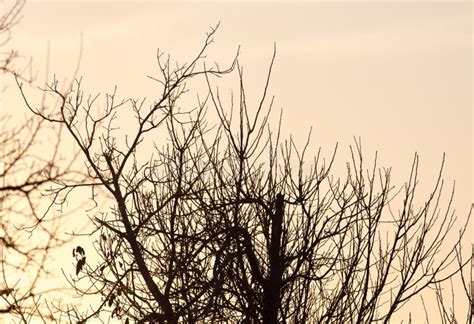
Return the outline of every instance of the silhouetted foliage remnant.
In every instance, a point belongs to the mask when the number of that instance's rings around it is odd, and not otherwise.
[[[76,275],[80,274],[79,273],[83,268],[86,262],[86,258],[84,249],[80,246],[78,246],[74,249],[73,250],[73,257],[75,257],[76,261]]]

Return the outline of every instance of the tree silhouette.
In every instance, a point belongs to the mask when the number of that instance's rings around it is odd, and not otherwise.
[[[69,240],[60,234],[62,214],[47,215],[54,207],[60,197],[55,197],[51,200],[44,198],[49,194],[48,189],[59,183],[69,182],[77,184],[80,177],[79,173],[72,171],[71,160],[63,158],[59,151],[61,143],[62,127],[48,127],[46,121],[34,116],[18,121],[14,113],[18,111],[18,107],[8,107],[4,105],[0,111],[0,316],[10,320],[16,319],[24,323],[30,323],[34,318],[45,321],[51,320],[54,316],[43,298],[51,292],[60,290],[56,286],[46,285],[44,279],[50,277],[53,271],[51,263],[55,251]],[[13,26],[20,21],[24,1],[16,1],[3,15],[0,20],[0,39],[2,50],[0,57],[0,74],[2,78],[15,77],[23,82],[32,82],[33,78],[28,72],[31,64],[23,64],[17,51],[6,51],[10,38]]]
[[[30,110],[44,120],[65,128],[80,151],[87,169],[88,181],[79,185],[90,187],[94,198],[111,202],[109,210],[97,210],[93,219],[96,250],[100,261],[96,264],[86,262],[84,249],[77,247],[72,253],[77,259],[77,278],[71,276],[71,283],[81,295],[102,295],[101,302],[88,312],[75,308],[67,310],[70,318],[81,322],[107,314],[127,321],[167,323],[217,321],[275,323],[279,322],[340,323],[388,322],[413,297],[450,279],[464,267],[467,261],[460,258],[460,248],[468,223],[459,225],[451,206],[454,190],[448,195],[446,205],[442,207],[442,173],[444,158],[434,187],[423,203],[415,205],[419,158],[415,155],[409,179],[399,188],[391,184],[391,168],[378,168],[376,156],[369,166],[364,160],[360,141],[356,140],[344,175],[335,176],[332,172],[338,146],[327,161],[320,151],[310,156],[310,142],[299,149],[292,138],[282,139],[280,122],[273,132],[269,123],[273,100],[267,96],[276,50],[273,57],[262,95],[254,109],[246,100],[242,69],[236,57],[228,68],[221,69],[217,64],[210,69],[204,62],[206,49],[212,42],[216,29],[211,29],[198,55],[188,64],[172,66],[169,59],[159,52],[157,61],[161,74],[157,81],[160,93],[148,107],[144,100],[118,99],[115,90],[98,103],[98,96],[84,94],[81,88],[82,80],[66,91],[59,88],[57,80],[48,84],[45,92],[61,101],[57,109],[46,111],[30,102],[19,79],[18,84]],[[237,72],[239,79],[238,98],[226,103],[222,94],[214,85],[215,80]],[[198,96],[198,103],[187,110],[186,93],[193,82],[206,85],[205,95]],[[55,188],[56,193],[77,188],[77,183]],[[456,225],[461,227],[459,238],[452,241],[446,238],[456,230]],[[134,128],[129,127],[132,114],[135,119]]]

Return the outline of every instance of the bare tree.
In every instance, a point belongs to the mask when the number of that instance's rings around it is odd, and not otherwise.
[[[335,177],[331,172],[337,149],[326,162],[320,151],[308,160],[309,142],[300,150],[292,139],[281,140],[281,122],[274,133],[268,124],[273,100],[267,98],[273,59],[261,99],[252,110],[246,100],[242,70],[236,58],[228,69],[200,67],[215,32],[212,28],[197,56],[189,63],[172,68],[169,57],[156,56],[162,77],[154,78],[161,86],[161,95],[149,106],[143,100],[118,100],[116,92],[106,95],[101,104],[98,95],[84,95],[80,80],[67,91],[61,90],[55,80],[44,91],[60,101],[58,109],[46,113],[29,102],[19,79],[18,84],[30,110],[45,121],[62,126],[68,131],[84,158],[89,180],[84,186],[91,187],[93,199],[111,201],[110,210],[97,211],[93,220],[96,250],[100,260],[97,264],[86,262],[86,251],[80,246],[73,250],[77,275],[69,280],[81,295],[102,295],[101,303],[86,311],[75,308],[67,310],[71,319],[82,321],[107,314],[129,321],[170,323],[208,321],[349,323],[388,322],[406,303],[426,289],[448,281],[467,264],[458,254],[467,225],[462,226],[458,240],[447,242],[447,236],[455,230],[457,218],[451,207],[454,189],[448,197],[446,207],[441,207],[443,183],[440,169],[435,187],[419,208],[414,202],[418,183],[418,155],[414,157],[410,178],[398,189],[391,184],[390,169],[377,167],[377,157],[368,170],[364,160],[360,142],[356,140],[345,176]],[[227,106],[218,88],[213,87],[213,78],[238,72],[240,86],[235,110],[233,96]],[[200,82],[207,86],[206,96],[199,97],[195,107],[183,108],[189,83]],[[132,133],[120,127],[122,122],[128,122],[135,117],[135,128]],[[215,112],[218,124],[210,125],[208,108]],[[56,188],[56,193],[76,188],[75,183]],[[99,188],[105,189],[105,197],[97,194]]]
[[[12,28],[19,23],[22,17],[22,10],[25,4],[25,0],[17,0],[9,7],[5,6],[4,10],[0,19],[0,72],[2,77],[13,73],[24,81],[31,82],[33,79],[31,71],[31,59],[25,64],[22,56],[14,49],[8,47],[12,37]]]
[[[55,199],[44,199],[48,189],[64,181],[76,183],[77,173],[72,172],[70,159],[68,164],[59,151],[62,127],[49,128],[47,122],[35,116],[24,119],[19,118],[14,113],[20,111],[17,107],[5,107],[1,109],[0,120],[0,269],[0,314],[7,314],[28,324],[34,317],[47,321],[52,318],[44,299],[47,294],[59,288],[45,285],[43,280],[52,274],[51,261],[53,257],[52,251],[63,245],[68,240],[60,235],[61,214],[56,213],[46,216],[50,210],[55,210]],[[2,78],[14,77],[25,82],[32,82],[32,75],[27,73],[30,65],[18,64],[20,57],[16,51],[4,51],[11,37],[11,29],[20,19],[24,1],[17,1],[0,19],[0,33],[2,52],[0,58],[0,73]]]
[[[239,69],[241,81],[236,113],[232,102],[225,108],[218,91],[209,84],[210,97],[220,119],[219,151],[211,149],[212,145],[207,145],[212,168],[195,194],[205,210],[219,215],[227,236],[216,244],[227,251],[227,266],[224,271],[222,283],[222,307],[237,310],[246,321],[267,323],[286,322],[345,323],[388,322],[395,312],[428,287],[434,288],[450,278],[464,268],[467,261],[460,260],[460,249],[470,217],[466,220],[456,240],[448,242],[447,237],[453,234],[457,218],[451,206],[455,188],[450,193],[445,207],[441,207],[441,195],[444,183],[441,177],[444,159],[434,189],[418,208],[414,202],[419,180],[417,175],[419,158],[415,154],[409,180],[399,189],[391,184],[390,169],[377,167],[377,155],[369,170],[364,164],[361,144],[357,140],[351,149],[352,159],[347,164],[347,175],[342,178],[330,175],[336,151],[326,163],[319,152],[308,160],[309,140],[300,151],[292,140],[281,142],[279,126],[274,137],[267,123],[273,100],[269,100],[269,109],[264,109],[273,60],[262,97],[255,107],[253,116],[246,100],[242,70]]]
[[[84,156],[90,181],[86,186],[104,188],[115,205],[108,211],[95,217],[94,222],[101,233],[97,248],[103,260],[98,266],[91,268],[84,262],[85,251],[81,248],[74,251],[77,260],[77,275],[85,271],[92,284],[85,290],[76,289],[85,294],[99,293],[105,296],[100,307],[86,317],[76,314],[82,321],[98,314],[105,306],[112,307],[111,315],[121,317],[125,314],[134,320],[143,321],[155,320],[175,323],[179,318],[186,317],[192,322],[206,317],[213,307],[209,303],[211,293],[210,282],[203,282],[203,278],[208,276],[211,264],[207,246],[205,215],[194,207],[188,196],[197,178],[204,170],[192,168],[189,161],[197,161],[205,156],[197,135],[207,101],[188,111],[181,110],[176,104],[178,100],[187,90],[187,82],[205,74],[219,76],[230,72],[233,68],[222,70],[218,67],[199,70],[205,50],[212,41],[214,28],[208,35],[201,51],[191,63],[171,70],[169,58],[164,60],[158,53],[158,61],[163,78],[161,82],[161,96],[148,108],[142,102],[130,99],[117,101],[115,91],[105,97],[105,111],[94,112],[97,96],[84,97],[80,81],[64,94],[55,81],[45,89],[61,101],[58,111],[46,114],[28,103],[29,108],[37,115],[52,123],[62,125],[67,129]],[[170,134],[168,144],[154,156],[143,159],[140,148],[148,149],[144,142],[147,136],[151,137],[164,127]],[[120,118],[119,112],[129,119],[129,113],[124,108],[130,108],[136,119],[136,131],[131,134],[121,134],[114,123]],[[57,188],[59,192],[66,188]]]

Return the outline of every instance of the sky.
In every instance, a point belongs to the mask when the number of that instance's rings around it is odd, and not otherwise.
[[[262,91],[275,43],[277,51],[269,92],[275,96],[275,110],[283,110],[283,131],[303,142],[312,126],[312,143],[329,154],[337,141],[341,147],[340,158],[343,163],[354,137],[360,137],[366,154],[370,157],[378,150],[380,165],[393,167],[394,183],[399,184],[406,180],[415,151],[420,155],[420,178],[422,192],[433,186],[442,157],[446,153],[445,179],[448,187],[456,180],[455,206],[460,218],[467,214],[473,200],[472,83],[472,23],[473,5],[469,2],[388,1],[262,2],[241,1],[237,2],[146,2],[128,1],[46,2],[37,0],[26,3],[23,20],[15,29],[11,45],[26,57],[33,57],[33,66],[39,80],[44,80],[47,63],[50,76],[55,73],[60,80],[73,78],[80,56],[78,76],[82,76],[85,89],[94,93],[111,91],[117,85],[119,96],[152,99],[157,86],[147,76],[157,74],[156,52],[158,48],[180,62],[190,61],[199,49],[210,27],[220,24],[207,59],[209,63],[218,62],[223,65],[230,63],[238,47],[249,101],[255,107]],[[13,86],[4,94],[2,109],[18,109],[18,113],[25,113]],[[231,91],[225,83],[221,89]]]

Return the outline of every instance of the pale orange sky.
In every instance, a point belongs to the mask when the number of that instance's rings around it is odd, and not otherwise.
[[[216,2],[62,2],[30,1],[25,7],[23,20],[14,30],[12,45],[26,56],[32,56],[40,81],[44,68],[48,41],[50,45],[50,73],[56,73],[59,79],[71,77],[75,67],[82,33],[83,53],[79,72],[86,90],[105,93],[117,85],[119,96],[153,98],[155,84],[145,76],[157,73],[155,54],[158,47],[181,62],[191,59],[200,47],[206,31],[220,21],[221,25],[208,55],[208,61],[224,64],[231,61],[237,47],[241,45],[240,61],[244,67],[247,92],[252,100],[262,89],[275,41],[277,45],[277,54],[270,91],[275,97],[275,109],[284,109],[284,130],[302,140],[313,125],[313,143],[329,152],[337,141],[342,145],[339,160],[343,161],[353,136],[360,136],[368,156],[379,150],[380,164],[393,167],[394,182],[398,184],[406,178],[415,151],[420,154],[420,180],[427,190],[433,184],[444,151],[447,157],[444,177],[449,186],[456,179],[455,208],[462,219],[468,212],[473,199],[472,184],[472,123],[472,23],[473,5],[469,2],[310,2],[289,3],[245,2],[220,3]],[[18,92],[8,89],[1,109],[24,109],[18,103]]]
[[[83,53],[79,74],[87,91],[105,93],[117,85],[121,97],[152,97],[157,86],[145,76],[157,73],[155,54],[158,47],[181,62],[191,59],[201,45],[208,28],[220,21],[221,25],[208,56],[210,63],[216,61],[222,64],[230,62],[238,45],[242,45],[240,60],[244,67],[248,96],[260,94],[275,40],[278,50],[270,92],[276,96],[275,107],[284,110],[285,130],[302,139],[313,125],[314,143],[328,149],[338,140],[344,147],[352,143],[352,136],[361,136],[368,154],[379,150],[382,162],[400,171],[407,170],[414,152],[421,154],[421,176],[430,179],[438,167],[444,151],[447,155],[446,181],[456,180],[461,211],[467,211],[472,200],[472,3],[389,2],[246,3],[206,3],[70,2],[47,2],[35,1],[26,4],[23,22],[16,28],[12,44],[24,55],[34,57],[34,67],[38,72],[40,81],[45,64],[48,40],[50,45],[50,74],[56,73],[59,79],[71,77],[75,67],[82,33]],[[8,92],[7,102],[18,99],[17,92]]]

